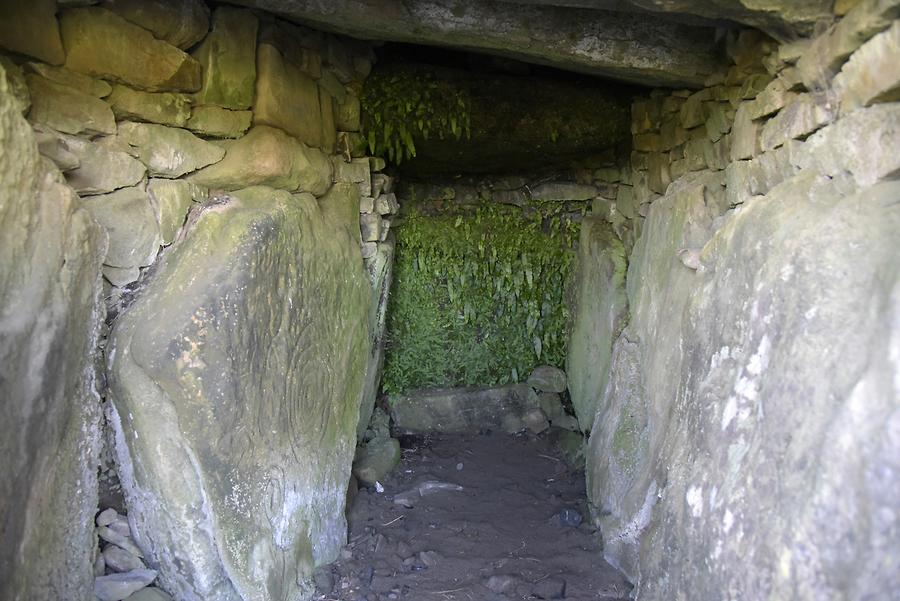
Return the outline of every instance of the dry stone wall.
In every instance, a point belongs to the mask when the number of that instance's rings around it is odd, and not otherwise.
[[[16,456],[4,481],[16,490],[28,520],[11,504],[0,511],[8,554],[0,557],[0,596],[7,598],[88,598],[94,574],[100,598],[152,582],[180,599],[304,598],[313,567],[333,559],[345,535],[343,505],[359,422],[369,422],[380,373],[384,307],[393,255],[389,219],[399,208],[382,160],[364,155],[358,98],[375,56],[368,45],[284,22],[262,12],[201,2],[106,0],[95,4],[41,1],[13,6],[0,27],[0,54],[4,183],[0,212],[4,239],[17,240],[0,264],[5,292],[2,342],[5,439]],[[94,535],[102,398],[115,440],[116,463],[100,469],[104,492],[123,487],[130,521],[114,541],[101,535],[102,555]],[[105,354],[110,390],[102,376],[94,385],[93,363]]]
[[[696,91],[658,90],[634,103],[630,191],[601,212],[628,248],[627,293],[628,320],[624,330],[596,341],[610,352],[608,381],[589,400],[596,403],[587,461],[589,493],[604,537],[604,555],[635,581],[637,599],[773,598],[796,599],[889,599],[900,585],[896,549],[900,540],[895,504],[900,484],[898,424],[898,323],[900,192],[900,80],[896,67],[900,5],[893,1],[862,0],[816,38],[778,45],[752,31],[732,36],[727,43],[733,66]],[[581,262],[589,269],[600,270],[617,251],[608,243],[602,253]],[[570,366],[585,358],[570,356],[569,379],[587,377]]]

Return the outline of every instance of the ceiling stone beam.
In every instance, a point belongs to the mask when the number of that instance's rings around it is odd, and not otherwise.
[[[260,8],[294,21],[356,38],[435,45],[494,54],[573,71],[644,85],[683,87],[701,87],[706,78],[720,67],[721,55],[717,48],[713,29],[676,23],[651,15],[549,6],[518,6],[500,2],[473,0],[236,0],[238,4]]]

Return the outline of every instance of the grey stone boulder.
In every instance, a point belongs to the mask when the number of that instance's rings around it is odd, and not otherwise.
[[[112,150],[102,145],[73,136],[63,136],[62,141],[66,149],[78,159],[78,166],[66,172],[66,182],[82,195],[109,193],[118,189],[137,185],[143,179],[147,168],[139,161],[124,152]]]
[[[111,94],[112,88],[107,82],[58,66],[53,66],[42,63],[31,62],[26,65],[29,70],[51,81],[97,98],[103,98]]]
[[[530,386],[523,383],[489,388],[443,388],[415,390],[405,394],[392,396],[389,400],[395,427],[412,432],[478,432],[490,429],[508,431],[516,431],[526,426],[522,419],[529,410],[539,407],[538,397]]]
[[[114,114],[107,103],[100,99],[34,74],[27,74],[26,79],[30,93],[31,107],[28,116],[29,120],[68,134],[109,134],[117,132]]]
[[[218,6],[213,13],[212,30],[192,53],[202,66],[203,70],[202,88],[194,95],[195,105],[215,105],[229,109],[248,109],[254,101],[254,92],[257,75],[257,35],[259,27],[258,19],[252,12],[227,6]]]
[[[181,49],[190,48],[205,37],[209,29],[209,9],[202,0],[103,0],[102,5],[130,22],[152,32],[155,37]]]
[[[625,277],[627,266],[624,246],[609,224],[600,219],[589,217],[582,221],[572,289],[571,328],[566,355],[567,385],[575,412],[582,427],[590,432],[596,411],[608,380],[613,344],[627,321],[627,300],[625,290]]]
[[[219,144],[226,150],[225,158],[218,163],[201,170],[187,177],[190,181],[212,188],[234,190],[255,185],[264,185],[289,191],[309,192],[318,196],[324,194],[332,184],[332,163],[320,150],[309,147],[278,129],[265,126],[255,126],[242,138],[232,141],[224,141]]]
[[[50,161],[41,158],[31,126],[22,117],[18,100],[12,95],[6,77],[0,72],[0,275],[0,306],[4,307],[0,328],[0,392],[3,416],[0,423],[0,523],[3,543],[0,547],[0,599],[82,599],[92,591],[95,536],[92,521],[97,509],[97,465],[99,461],[101,400],[97,392],[95,364],[102,310],[100,268],[106,245],[105,234],[82,207],[79,199]],[[4,13],[3,27],[10,22]]]
[[[174,178],[179,177],[220,161],[225,155],[225,150],[216,145],[201,139],[186,130],[148,123],[123,122],[119,124],[118,136],[135,149],[139,158],[147,167],[150,175]]]
[[[0,22],[0,46],[11,51],[33,57],[54,65],[62,64],[65,59],[65,52],[60,35],[59,26],[55,15],[57,8],[55,0],[35,0],[28,2],[6,1],[3,6],[4,17]]]
[[[370,486],[384,479],[389,473],[400,462],[400,446],[398,440],[390,437],[376,437],[366,443],[361,447],[353,467],[353,473],[359,481]]]
[[[547,365],[543,365],[535,368],[529,376],[527,380],[527,384],[539,392],[563,393],[566,389],[567,383],[566,373],[562,369]]]
[[[115,85],[106,100],[110,105],[117,119],[124,120],[144,121],[177,127],[184,127],[191,115],[190,97],[186,94],[167,92],[160,92],[154,93],[135,90],[123,85]]]
[[[87,197],[83,201],[83,205],[98,223],[103,226],[108,235],[109,245],[104,263],[114,267],[129,268],[149,265],[154,261],[161,241],[156,216],[144,186],[119,189],[111,193]]]
[[[226,138],[237,138],[243,135],[250,127],[253,115],[252,111],[231,110],[211,105],[194,107],[185,126],[189,130],[207,137]]]
[[[136,569],[128,572],[120,573],[97,577],[94,582],[94,593],[99,601],[121,601],[140,589],[146,587],[156,579],[157,574],[156,570],[142,569]]]
[[[177,48],[156,38],[148,31],[101,7],[91,6],[64,10],[60,16],[60,30],[66,49],[66,68],[86,74],[127,84],[149,91],[176,91],[193,92],[200,88],[201,80],[201,67],[199,63]]]
[[[159,566],[161,587],[180,599],[304,598],[312,592],[309,583],[315,566],[335,560],[347,534],[343,508],[356,439],[359,400],[371,336],[366,317],[370,290],[349,225],[325,217],[313,196],[258,187],[231,192],[229,202],[205,208],[199,215],[189,236],[165,256],[128,311],[119,317],[110,339],[111,422],[115,432],[118,463],[135,535],[151,566]]]

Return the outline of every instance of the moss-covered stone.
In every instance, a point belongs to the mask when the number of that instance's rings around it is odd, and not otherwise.
[[[110,344],[113,421],[130,520],[137,528],[137,541],[160,572],[160,584],[181,599],[307,598],[313,567],[334,560],[345,541],[344,499],[355,445],[360,391],[371,338],[366,317],[370,290],[360,259],[358,243],[346,227],[326,219],[312,196],[259,187],[233,192],[231,202],[204,209],[189,236],[167,256],[132,307],[119,318]]]
[[[123,85],[116,85],[106,100],[110,104],[117,119],[126,120],[143,121],[176,127],[184,127],[191,115],[190,97],[186,94],[172,93],[152,93],[135,90]]]
[[[209,104],[237,110],[249,108],[253,102],[254,88],[256,77],[256,56],[257,36],[259,25],[257,17],[250,11],[221,5],[214,11],[212,30],[203,43],[191,53],[203,67],[202,87],[195,96],[195,103],[199,105]]]
[[[59,131],[70,134],[86,133],[91,134],[108,134],[117,132],[114,115],[108,104],[93,96],[57,83],[35,74],[27,74],[26,79],[30,93],[31,107],[28,116],[31,121],[48,126]]]
[[[103,6],[127,20],[152,32],[155,37],[181,49],[187,49],[203,39],[209,30],[209,9],[203,0],[104,0]]]

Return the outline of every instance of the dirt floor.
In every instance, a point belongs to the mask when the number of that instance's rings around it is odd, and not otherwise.
[[[541,599],[598,600],[628,599],[630,584],[602,558],[599,535],[587,520],[583,473],[570,470],[557,450],[545,438],[528,435],[434,435],[404,440],[403,461],[382,484],[384,490],[361,489],[350,510],[349,543],[342,553],[342,560],[317,572],[318,599],[350,601],[401,599],[428,601]]]

